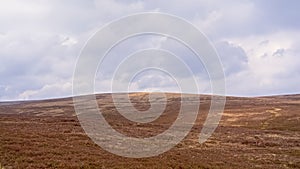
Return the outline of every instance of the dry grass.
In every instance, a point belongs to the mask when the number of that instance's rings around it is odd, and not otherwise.
[[[7,168],[133,168],[259,168],[300,168],[300,107],[299,96],[260,98],[237,98],[229,97],[226,106],[224,115],[218,128],[211,138],[205,144],[199,144],[197,139],[209,107],[209,96],[203,97],[197,122],[187,137],[179,144],[169,151],[156,157],[139,159],[124,158],[108,153],[92,142],[85,134],[74,113],[71,99],[54,100],[25,103],[14,105],[0,106],[0,163]],[[97,96],[99,103],[108,122],[118,131],[129,136],[142,137],[147,137],[155,135],[165,130],[176,118],[180,100],[176,94],[170,94],[167,108],[161,117],[152,123],[145,125],[137,124],[124,119],[116,112],[109,94]],[[145,99],[147,94],[132,94],[132,100],[137,101]],[[146,101],[142,104],[136,103],[137,108],[142,109],[149,106]]]
[[[0,169],[5,169],[4,166],[1,165],[1,162],[0,164]]]

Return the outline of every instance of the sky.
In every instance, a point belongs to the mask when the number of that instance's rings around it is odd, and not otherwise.
[[[81,50],[92,35],[106,24],[121,17],[141,12],[162,12],[178,16],[190,22],[203,32],[215,47],[218,53],[224,69],[226,81],[226,94],[238,96],[256,96],[300,93],[300,0],[225,0],[192,0],[184,1],[178,0],[168,1],[154,0],[150,1],[130,0],[53,0],[49,1],[37,0],[0,0],[0,101],[40,99],[72,96],[72,79],[77,59]],[[137,50],[152,48],[170,50],[187,63],[194,73],[192,77],[184,76],[178,76],[182,79],[196,78],[199,83],[199,92],[204,93],[210,93],[210,83],[204,67],[194,61],[191,53],[175,41],[167,38],[153,35],[147,35],[140,37],[136,37],[123,42],[113,51],[107,55],[103,65],[99,68],[95,81],[95,92],[110,92],[111,77],[118,64],[127,55]],[[140,73],[133,80],[129,87],[131,91],[148,91],[157,90],[173,92],[177,91],[176,81],[165,73],[153,70]],[[142,60],[134,64],[143,64]],[[170,67],[177,67],[170,63]]]

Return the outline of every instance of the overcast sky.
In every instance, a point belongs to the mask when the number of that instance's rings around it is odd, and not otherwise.
[[[39,99],[68,96],[72,95],[72,77],[78,55],[86,42],[97,30],[110,21],[130,14],[153,11],[168,13],[184,18],[193,24],[206,34],[216,48],[222,62],[226,78],[226,94],[231,95],[245,96],[270,95],[289,93],[300,93],[300,1],[296,0],[211,0],[190,0],[186,1],[178,0],[167,1],[157,0],[148,1],[128,0],[55,0],[48,1],[38,0],[0,0],[0,100],[16,100]],[[190,55],[189,51],[181,47],[173,40],[155,36],[145,36],[131,39],[123,43],[113,52],[107,56],[106,63],[96,78],[96,92],[110,92],[110,81],[109,76],[116,65],[116,61],[137,50],[149,47],[169,50],[179,55],[195,72],[194,76],[200,83],[200,92],[209,93],[210,86],[203,67],[189,59]],[[177,91],[174,80],[161,72],[150,71],[138,75],[130,86],[133,91],[158,89],[168,91]],[[181,77],[186,80],[192,77]]]

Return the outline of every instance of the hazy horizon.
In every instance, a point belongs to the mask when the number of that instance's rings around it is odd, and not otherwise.
[[[80,96],[84,96],[86,95],[81,95],[73,96],[75,95],[70,95],[68,96],[55,97],[41,98],[34,99],[12,100],[0,100],[0,104],[3,103],[15,102],[38,101],[42,101],[53,100],[66,99]],[[234,97],[249,98],[266,97],[286,96],[295,95],[300,95],[300,93],[279,93],[281,94],[259,95],[250,96],[236,95],[224,95],[227,97]],[[91,95],[111,94],[122,94],[139,93],[150,93],[152,92],[142,91],[131,91],[129,92],[117,92],[113,93],[109,92],[95,93]],[[200,95],[213,95],[210,93],[199,93],[201,94],[195,93],[189,93],[171,92],[159,92],[157,93],[175,94],[183,94]],[[156,93],[155,91],[154,93]]]

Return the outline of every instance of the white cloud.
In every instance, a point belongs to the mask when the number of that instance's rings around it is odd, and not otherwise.
[[[61,45],[64,46],[72,46],[78,43],[77,39],[72,37],[64,36],[61,37],[62,40]]]
[[[62,95],[65,96],[71,96],[72,91],[72,84],[69,82],[59,82],[57,83],[56,83],[49,85],[48,84],[37,90],[27,90],[22,93],[18,96],[18,99],[23,100],[33,99],[38,98],[43,99],[50,98],[54,98]]]
[[[248,59],[248,68],[240,72],[235,76],[228,78],[229,86],[228,88],[230,93],[243,95],[262,95],[266,94],[289,93],[296,93],[300,91],[300,87],[296,84],[300,84],[300,71],[299,67],[300,63],[299,54],[300,56],[300,50],[295,47],[298,42],[300,32],[278,32],[265,35],[252,36],[247,38],[236,38],[231,40],[231,42],[240,45],[246,52]]]
[[[92,34],[106,23],[123,16],[138,12],[155,11],[170,13],[187,19],[204,31],[216,46],[223,62],[227,78],[227,86],[228,94],[245,95],[257,95],[300,92],[299,86],[300,78],[299,57],[300,53],[299,46],[300,38],[299,25],[300,16],[298,8],[300,2],[291,0],[291,2],[248,0],[239,1],[235,0],[222,1],[218,0],[193,0],[184,2],[177,0],[171,2],[158,0],[150,1],[128,1],[108,0],[82,1],[62,1],[58,0],[48,1],[28,1],[14,0],[6,1],[2,0],[0,4],[0,95],[0,99],[34,99],[50,97],[60,97],[70,94],[70,86],[77,56],[85,43]],[[209,82],[202,66],[195,61],[189,52],[167,38],[153,37],[151,38],[141,38],[126,42],[123,46],[110,54],[106,62],[109,66],[103,70],[104,78],[96,82],[99,86],[99,91],[105,92],[110,90],[110,81],[107,77],[112,73],[117,63],[124,57],[136,50],[148,47],[167,49],[178,55],[194,70],[194,74],[203,86],[201,88],[203,92],[209,92]],[[164,90],[173,89],[171,80],[146,76],[134,84],[135,89],[147,88],[144,84],[158,84],[148,87],[153,89],[163,85]],[[189,79],[192,77],[180,77]]]

